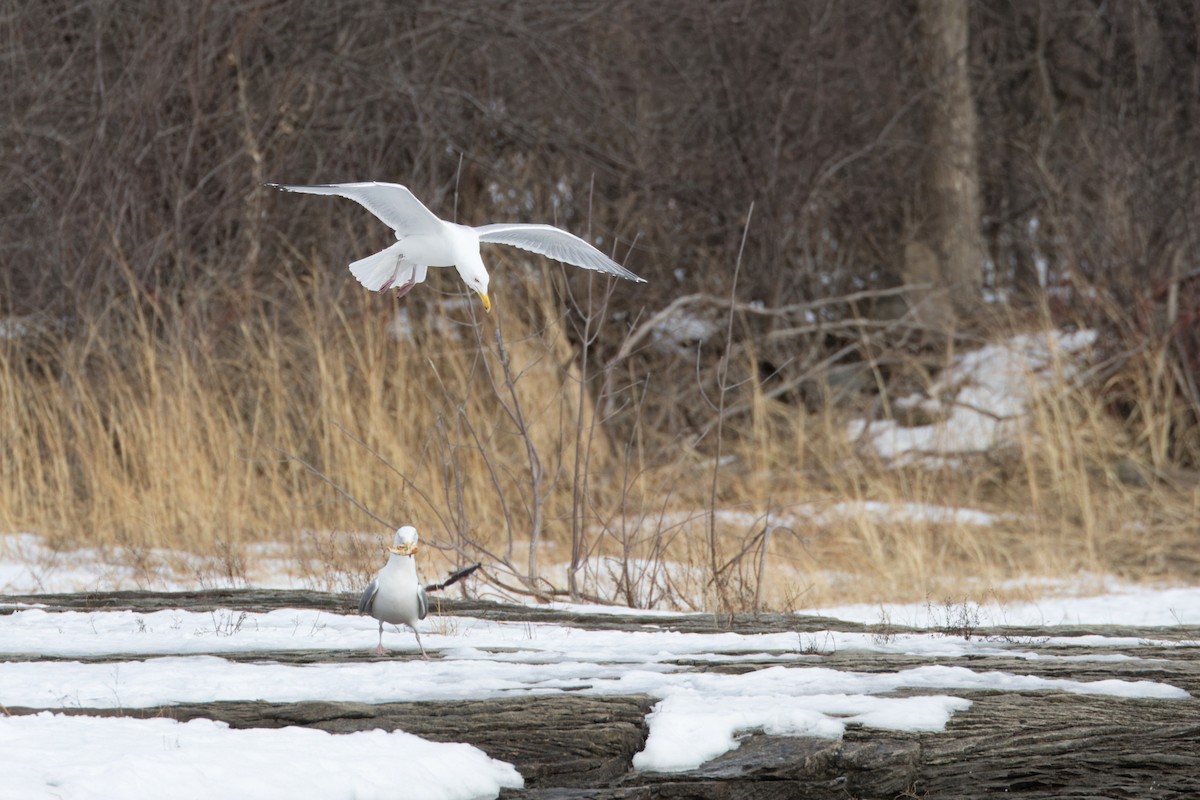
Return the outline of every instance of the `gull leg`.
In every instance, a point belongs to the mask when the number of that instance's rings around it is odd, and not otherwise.
[[[379,644],[375,650],[375,654],[380,656],[389,654],[388,652],[382,645],[383,623],[381,620],[379,623]]]
[[[396,267],[392,277],[387,280],[380,288],[378,291],[385,292],[394,285],[396,280],[399,278],[403,265],[403,254],[398,254],[396,261]]]
[[[396,276],[401,269],[403,256],[398,243],[384,250],[353,262],[349,266],[350,271],[357,281],[370,291],[381,291],[381,286],[389,277]]]
[[[425,645],[421,643],[421,632],[413,628],[413,633],[416,638],[416,644],[421,650],[421,657],[427,661],[430,660],[430,655],[425,650]]]

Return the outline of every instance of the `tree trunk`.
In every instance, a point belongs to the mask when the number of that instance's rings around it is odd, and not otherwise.
[[[972,313],[981,301],[984,256],[976,140],[976,117],[971,97],[968,70],[968,0],[917,0],[918,61],[928,93],[922,106],[925,152],[920,198],[923,217],[918,239],[935,257],[940,285],[932,287],[935,303],[963,317]]]

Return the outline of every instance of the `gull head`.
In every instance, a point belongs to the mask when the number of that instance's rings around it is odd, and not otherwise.
[[[455,266],[462,280],[480,296],[485,311],[490,312],[491,306],[488,290],[490,278],[480,254],[478,237],[474,230],[463,226],[454,226],[455,235]]]
[[[485,270],[478,276],[474,276],[467,281],[468,285],[477,292],[480,297],[485,311],[490,313],[491,307],[491,302],[488,293],[488,289],[489,277]]]
[[[388,552],[400,556],[412,556],[417,551],[419,539],[416,529],[412,526],[404,526],[399,528],[396,532],[392,545],[387,548]]]

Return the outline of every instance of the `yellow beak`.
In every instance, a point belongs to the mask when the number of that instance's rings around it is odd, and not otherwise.
[[[490,313],[491,307],[491,302],[486,292],[480,292],[480,297],[486,313],[487,312]]]
[[[385,549],[391,553],[402,556],[409,556],[414,555],[418,548],[418,544],[414,543],[413,544],[398,546],[389,546]]]

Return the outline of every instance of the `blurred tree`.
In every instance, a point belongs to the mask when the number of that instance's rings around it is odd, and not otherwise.
[[[955,314],[967,315],[981,303],[984,251],[981,224],[980,182],[977,161],[977,126],[968,70],[968,3],[964,0],[917,0],[917,61],[925,92],[921,105],[921,125],[925,149],[918,193],[921,212],[916,240],[905,251],[906,282],[930,284],[931,288],[924,296],[929,321],[946,322]]]

